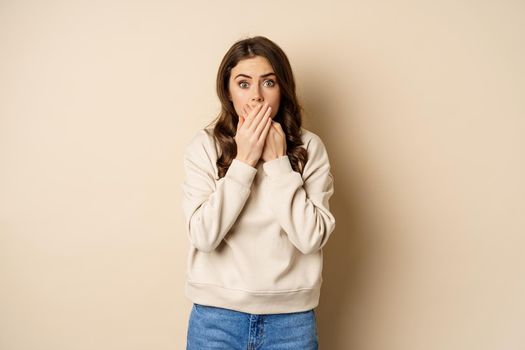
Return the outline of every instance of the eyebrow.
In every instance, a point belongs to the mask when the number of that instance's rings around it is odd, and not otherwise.
[[[240,73],[242,74],[238,74],[235,78],[235,79],[241,76],[244,77],[251,79],[252,77],[248,75],[244,74]],[[267,73],[260,76],[262,77],[266,77],[271,75],[275,75],[275,73],[271,72],[269,73]]]

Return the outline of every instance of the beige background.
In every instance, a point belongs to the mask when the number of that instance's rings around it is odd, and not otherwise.
[[[291,60],[306,113],[304,126],[322,137],[330,153],[336,190],[331,203],[338,225],[325,249],[324,280],[318,313],[320,348],[324,350],[446,350],[521,349],[525,348],[525,214],[525,65],[525,4],[520,1],[316,1],[113,1],[0,1],[0,348],[5,350],[184,349],[190,303],[183,294],[187,246],[181,209],[182,149],[194,133],[216,116],[219,107],[214,88],[216,71],[223,54],[237,39],[256,34],[266,35],[282,47]]]

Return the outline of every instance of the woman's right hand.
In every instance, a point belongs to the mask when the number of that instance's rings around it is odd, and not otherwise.
[[[239,120],[236,134],[234,138],[237,145],[237,154],[235,159],[237,159],[255,167],[261,156],[265,143],[266,137],[272,123],[271,114],[271,108],[268,103],[261,104],[254,108],[245,116],[239,116]]]

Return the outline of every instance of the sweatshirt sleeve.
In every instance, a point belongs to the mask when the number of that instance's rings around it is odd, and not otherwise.
[[[304,254],[312,253],[321,249],[327,242],[335,227],[335,219],[329,208],[329,200],[334,192],[334,182],[326,149],[321,139],[316,134],[312,133],[312,137],[307,145],[308,159],[303,170],[303,176],[292,169],[289,157],[285,155],[263,164],[264,171],[268,178],[271,193],[267,196],[270,201],[269,205],[284,231],[286,232],[290,241]]]
[[[244,206],[251,192],[251,186],[257,171],[257,169],[241,161],[234,159],[224,177],[217,180],[215,163],[217,157],[213,142],[203,129],[199,131],[186,147],[183,158],[185,173],[185,179],[182,185],[183,196],[182,201],[182,206],[187,234],[190,241],[196,248],[204,252],[211,252],[217,247],[233,225]]]

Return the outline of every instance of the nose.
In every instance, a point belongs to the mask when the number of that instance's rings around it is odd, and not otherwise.
[[[256,87],[254,93],[252,97],[252,102],[258,103],[262,103],[263,102],[263,98],[261,93],[260,92],[258,87]]]

